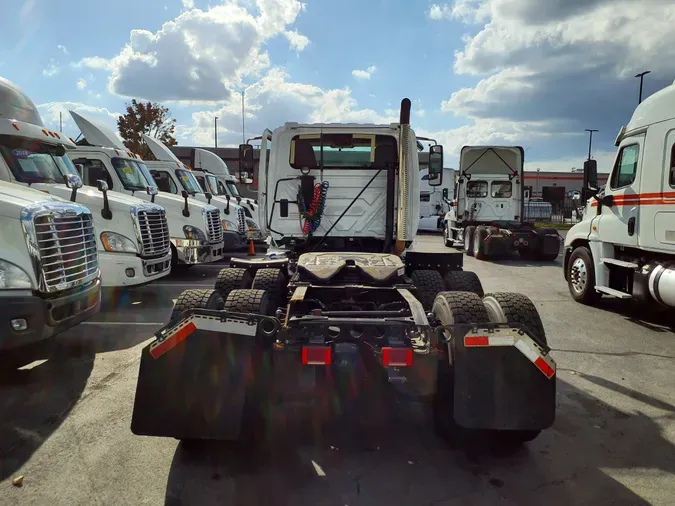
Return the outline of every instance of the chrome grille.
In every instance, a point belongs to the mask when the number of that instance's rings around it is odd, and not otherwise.
[[[223,241],[223,230],[222,225],[220,219],[220,211],[217,209],[212,209],[205,211],[204,216],[206,224],[206,229],[207,237],[210,243],[218,243]]]
[[[241,207],[237,207],[237,220],[238,230],[240,234],[245,234],[247,231],[246,220],[244,211]]]
[[[165,210],[160,208],[152,209],[141,209],[137,211],[136,217],[142,248],[141,255],[146,256],[161,256],[166,254],[170,248],[170,238],[168,225]]]
[[[65,213],[36,214],[33,218],[33,224],[35,236],[35,242],[39,259],[39,270],[42,280],[42,284],[46,291],[56,291],[83,284],[96,277],[99,271],[96,241],[92,216],[88,213],[69,215]]]

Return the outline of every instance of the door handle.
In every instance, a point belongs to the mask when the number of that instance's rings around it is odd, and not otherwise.
[[[635,217],[630,217],[628,221],[627,228],[628,226],[628,234],[629,236],[633,236],[635,232],[635,225],[636,221]]]

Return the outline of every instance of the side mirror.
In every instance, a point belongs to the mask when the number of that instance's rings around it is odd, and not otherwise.
[[[443,147],[440,145],[430,145],[429,160],[429,186],[439,186],[442,184],[443,166]]]
[[[109,188],[107,182],[104,180],[97,180],[97,189],[103,193],[103,208],[101,211],[101,215],[104,219],[108,220],[112,219],[112,213],[110,209],[109,202],[107,194]]]
[[[151,202],[154,203],[155,201],[155,197],[158,193],[158,189],[156,186],[152,186],[148,185],[147,187],[146,185],[146,190],[147,194],[151,196]]]
[[[597,160],[586,160],[584,163],[584,188],[588,190],[597,190],[598,186],[597,165]]]
[[[240,144],[239,147],[239,172],[245,171],[246,172],[253,171],[254,167],[254,159],[253,146],[246,144]]]
[[[208,203],[210,204],[213,197],[212,193],[208,192],[205,192],[205,196],[207,200]]]
[[[75,202],[76,200],[77,190],[83,186],[82,180],[81,180],[80,176],[73,174],[67,174],[65,178],[66,185],[72,189],[71,194],[70,201]]]
[[[189,194],[186,190],[181,190],[181,195],[184,199],[184,208],[182,213],[184,217],[189,217],[190,215],[188,204],[188,200]]]
[[[182,190],[181,192],[181,196],[185,199],[187,200],[189,196],[189,192],[188,194],[187,190]]]
[[[281,199],[280,202],[280,217],[286,218],[289,214],[289,203],[288,199]]]
[[[104,193],[106,193],[109,189],[107,182],[104,180],[97,180],[97,186],[98,190]]]

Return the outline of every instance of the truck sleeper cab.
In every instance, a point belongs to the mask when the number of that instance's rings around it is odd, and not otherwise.
[[[157,185],[140,156],[127,150],[108,127],[83,117],[71,111],[71,115],[82,131],[85,140],[69,153],[70,158],[80,167],[85,184],[96,184],[97,179],[104,179],[110,188],[146,202],[158,204],[164,209],[168,225],[172,266],[191,265],[214,262],[223,258],[223,234],[219,210],[214,206],[168,193],[157,192]],[[103,147],[99,145],[104,143],[115,147]]]
[[[0,351],[23,346],[51,337],[90,318],[99,311],[101,298],[101,282],[92,214],[83,206],[17,184],[0,181],[0,228],[3,232],[0,253]]]

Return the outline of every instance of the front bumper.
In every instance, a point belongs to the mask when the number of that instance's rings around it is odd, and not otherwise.
[[[199,264],[215,262],[223,258],[224,254],[224,246],[223,242],[214,244],[204,243],[202,241],[190,239],[181,239],[171,238],[171,242],[177,251],[177,264]]]
[[[99,311],[101,299],[101,281],[97,279],[85,287],[79,287],[71,290],[67,293],[50,298],[33,294],[29,295],[9,296],[0,298],[0,350],[14,348],[26,345],[46,339],[64,331],[90,318]],[[11,321],[17,319],[25,319],[28,325],[26,330],[16,332],[11,325]]]
[[[171,249],[161,258],[144,259],[132,254],[101,252],[99,250],[99,258],[103,287],[113,287],[134,286],[148,283],[165,276],[169,274],[171,265]]]

